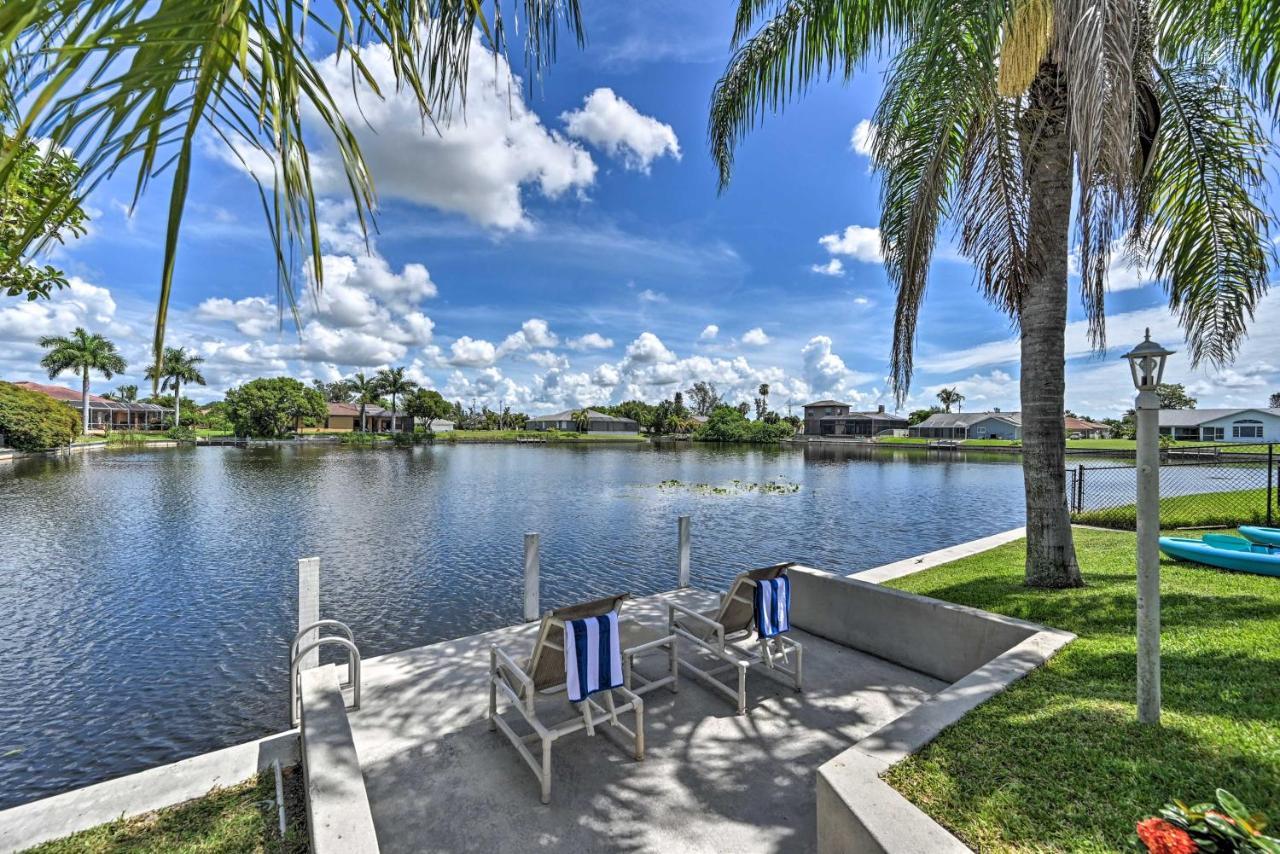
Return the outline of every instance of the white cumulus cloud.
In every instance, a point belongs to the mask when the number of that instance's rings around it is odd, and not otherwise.
[[[491,366],[497,358],[497,349],[491,342],[481,339],[474,339],[469,336],[462,336],[453,342],[451,346],[451,353],[448,361],[450,365],[477,368]]]
[[[838,232],[820,237],[819,242],[830,254],[847,256],[866,263],[878,263],[882,261],[880,232],[878,228],[850,225],[842,233]]]
[[[767,345],[770,339],[761,327],[755,327],[744,333],[741,340],[743,344],[757,347]]]
[[[569,348],[580,351],[597,350],[604,350],[613,347],[614,343],[612,339],[605,337],[596,332],[589,332],[577,338],[571,339],[568,343]]]
[[[547,128],[523,100],[523,83],[513,74],[505,57],[487,50],[473,33],[464,107],[459,101],[437,111],[431,122],[422,119],[412,94],[397,84],[389,50],[382,43],[361,47],[360,60],[381,90],[381,96],[351,72],[349,61],[326,57],[315,63],[341,114],[357,117],[351,124],[381,197],[408,201],[463,215],[484,226],[505,230],[530,228],[522,196],[528,186],[549,198],[557,198],[569,191],[582,191],[594,184],[597,168],[588,151],[560,133]],[[337,195],[350,193],[339,159],[329,150],[314,153],[310,170],[318,192]],[[218,157],[271,183],[274,163],[246,147],[209,146]]]
[[[825,264],[815,264],[811,265],[810,270],[815,273],[822,275],[836,277],[843,276],[845,271],[843,262],[838,258],[833,257]]]
[[[642,114],[610,88],[602,87],[596,89],[586,97],[581,108],[563,113],[561,117],[570,136],[587,141],[603,150],[612,157],[620,158],[626,168],[648,173],[654,160],[667,154],[679,160],[681,153],[676,134],[671,126],[656,119]]]
[[[196,309],[196,316],[203,320],[232,323],[238,331],[245,335],[256,337],[264,336],[278,325],[279,313],[276,307],[264,297],[249,297],[234,301],[226,298],[212,298],[204,300]]]
[[[714,340],[718,335],[720,330],[718,326],[714,324],[708,324],[702,331],[699,336],[699,340]]]
[[[626,349],[626,356],[630,361],[640,364],[648,364],[674,361],[675,356],[654,333],[647,331],[640,334]]]
[[[863,119],[855,126],[850,139],[850,148],[861,156],[872,157],[876,134],[876,127],[869,119]]]

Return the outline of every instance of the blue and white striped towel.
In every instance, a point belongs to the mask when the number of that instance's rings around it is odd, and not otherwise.
[[[761,637],[773,637],[789,630],[790,583],[788,576],[784,575],[777,578],[757,581],[754,598],[757,630]]]
[[[623,685],[623,671],[617,612],[611,612],[601,616],[568,621],[565,625],[565,654],[566,682],[569,701],[580,702],[593,693]]]

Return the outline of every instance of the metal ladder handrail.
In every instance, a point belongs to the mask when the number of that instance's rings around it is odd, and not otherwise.
[[[290,723],[292,728],[298,726],[301,718],[300,673],[298,666],[303,656],[325,644],[338,644],[348,650],[348,681],[339,687],[353,687],[353,701],[350,710],[359,710],[361,703],[361,654],[353,641],[347,638],[335,636],[324,636],[292,652],[290,668]],[[337,623],[337,621],[320,621],[302,630],[300,635],[310,631],[322,623]]]
[[[354,634],[348,625],[335,619],[320,619],[302,628],[295,636],[290,646],[290,655],[291,659],[296,655],[298,647],[305,635],[322,627],[331,626],[341,629],[348,639],[354,643]]]

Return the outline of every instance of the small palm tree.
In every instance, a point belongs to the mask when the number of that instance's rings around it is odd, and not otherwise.
[[[137,400],[138,389],[137,385],[130,384],[118,386],[114,393],[115,399],[125,402],[133,402]]]
[[[588,432],[590,424],[591,416],[590,411],[584,408],[573,412],[571,418],[574,423],[577,430],[583,433]]]
[[[158,370],[154,364],[147,369],[146,378],[154,381],[160,380],[159,390],[166,391],[172,387],[175,399],[174,408],[174,427],[180,426],[181,387],[183,383],[205,385],[206,381],[200,372],[198,367],[205,359],[192,353],[188,353],[185,348],[165,347],[161,365]]]
[[[396,367],[379,370],[376,380],[381,393],[390,396],[392,416],[392,431],[396,433],[396,404],[397,396],[404,396],[419,388],[417,383],[405,377],[406,367]]]
[[[360,429],[363,433],[366,429],[366,408],[368,404],[376,402],[382,392],[377,378],[368,377],[362,372],[358,372],[347,382],[360,406]]]
[[[98,370],[107,380],[126,370],[127,364],[118,352],[115,344],[100,334],[91,334],[78,326],[70,336],[48,336],[40,339],[40,346],[50,351],[42,359],[40,364],[52,379],[69,370],[79,371],[82,378],[82,427],[86,433],[89,428],[90,373]]]
[[[943,411],[947,413],[951,413],[951,407],[955,405],[958,412],[961,404],[965,399],[965,396],[954,387],[950,388],[943,388],[937,394],[937,398],[943,407]]]

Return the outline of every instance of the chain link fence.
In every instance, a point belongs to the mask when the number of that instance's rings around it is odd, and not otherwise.
[[[1160,515],[1162,528],[1229,527],[1244,524],[1274,526],[1280,519],[1280,456],[1275,445],[1225,446],[1162,450],[1160,472]],[[1130,530],[1136,528],[1136,466],[1130,465],[1076,466],[1068,470],[1069,506],[1074,523]]]

